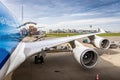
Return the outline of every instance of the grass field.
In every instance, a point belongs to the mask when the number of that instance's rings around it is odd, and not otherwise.
[[[51,33],[46,35],[48,36],[46,37],[54,37],[52,36],[59,37],[63,37],[70,36],[81,35],[77,33]],[[104,34],[100,34],[97,36],[120,36],[120,33],[106,33]]]
[[[104,34],[100,34],[97,36],[120,36],[120,33],[106,33]]]
[[[53,37],[51,36],[59,37],[63,37],[70,36],[81,35],[77,33],[51,33],[46,35],[48,36],[46,37]]]

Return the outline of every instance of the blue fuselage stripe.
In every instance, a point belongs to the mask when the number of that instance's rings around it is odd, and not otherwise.
[[[18,23],[17,19],[14,19],[16,18],[12,16],[12,15],[6,7],[0,2],[0,70],[1,70],[7,61],[10,57],[10,56],[18,44],[20,42],[21,38],[19,31],[17,28],[19,25],[19,21]]]
[[[0,70],[6,62],[10,56],[10,54],[6,54],[8,55],[4,56],[3,60],[0,62]]]

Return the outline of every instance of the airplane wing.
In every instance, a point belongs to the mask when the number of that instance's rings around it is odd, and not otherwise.
[[[77,39],[83,38],[84,37],[93,36],[93,35],[105,33],[105,31],[101,29],[100,28],[98,33],[94,33],[81,35],[74,36],[68,37],[64,37],[52,39],[40,41],[35,42],[31,42],[25,43],[25,53],[26,57],[33,56],[31,55],[37,54],[35,53],[42,51],[40,50],[44,50],[58,45],[72,41],[76,40]]]
[[[47,49],[45,48],[50,48],[61,44],[76,40],[77,39],[79,39],[85,37],[93,36],[97,34],[101,34],[106,32],[105,31],[101,29],[100,29],[98,33],[94,33],[81,35],[73,36],[69,37],[65,37],[52,39],[40,41],[32,42],[20,42],[16,49],[15,50],[10,57],[10,59],[11,63],[7,72],[6,75],[13,71],[15,69],[21,64],[29,57],[36,54],[41,51]]]

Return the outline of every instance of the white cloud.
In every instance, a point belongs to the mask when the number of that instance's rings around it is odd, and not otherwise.
[[[50,28],[54,27],[58,27],[70,25],[67,27],[71,27],[70,26],[74,28],[74,26],[83,25],[92,25],[90,24],[97,25],[103,25],[101,26],[107,25],[111,25],[110,29],[112,30],[112,27],[116,26],[120,26],[120,9],[119,5],[120,3],[115,0],[102,0],[99,2],[100,0],[92,1],[92,3],[90,4],[91,1],[89,0],[68,0],[70,1],[64,0],[51,0],[51,2],[48,0],[25,0],[24,3],[24,22],[29,21],[38,22],[36,23],[44,24],[48,26],[50,26]],[[12,12],[20,21],[21,18],[21,5],[23,0],[1,0]],[[117,30],[120,30],[119,27],[116,27]],[[113,4],[111,3],[114,2]],[[115,24],[117,25],[114,25]]]
[[[116,22],[114,23],[119,22],[120,22],[120,18],[96,18],[94,19],[88,19],[84,20],[86,19],[82,20],[78,20],[70,21],[61,22],[58,24],[108,24]]]
[[[99,15],[101,13],[93,12],[89,12],[85,13],[79,13],[68,15],[73,17],[78,16],[88,16],[95,15]]]

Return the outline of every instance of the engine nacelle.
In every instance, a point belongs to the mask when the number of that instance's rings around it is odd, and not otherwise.
[[[95,35],[96,36],[92,36],[88,37],[93,45],[98,48],[104,49],[108,49],[110,46],[110,41],[109,40]]]
[[[99,48],[104,49],[108,49],[110,46],[110,41],[107,39],[97,36],[95,36],[94,42],[93,42],[96,47]]]
[[[80,63],[80,64],[83,68],[90,69],[94,67],[97,63],[98,59],[98,55],[96,51],[90,48],[84,46],[80,43],[77,41],[75,41],[75,45],[77,46],[73,49],[73,54],[78,63]]]

